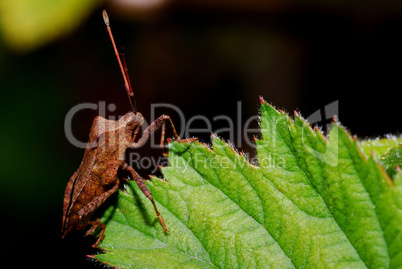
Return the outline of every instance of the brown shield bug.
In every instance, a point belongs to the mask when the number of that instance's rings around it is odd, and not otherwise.
[[[134,96],[129,79],[124,57],[121,58],[115,44],[111,30],[108,15],[104,9],[103,16],[124,80],[125,86],[130,102],[132,110],[118,120],[108,120],[98,115],[94,120],[89,135],[89,141],[86,148],[83,159],[78,169],[70,179],[66,187],[64,198],[62,232],[63,239],[71,230],[83,230],[89,226],[93,226],[87,231],[86,235],[92,233],[97,227],[101,228],[100,236],[93,247],[97,247],[103,237],[105,225],[98,220],[91,220],[92,215],[99,206],[115,192],[118,190],[120,181],[117,175],[119,170],[126,171],[137,184],[146,197],[150,200],[165,232],[168,232],[165,223],[157,208],[152,196],[143,179],[135,170],[124,161],[124,157],[125,151],[129,148],[137,148],[143,145],[154,132],[160,128],[162,128],[161,146],[163,146],[165,131],[165,123],[168,122],[172,128],[174,138],[178,141],[194,141],[194,139],[181,140],[177,134],[172,121],[169,116],[163,115],[158,118],[145,129],[141,137],[136,139],[140,129],[144,121],[143,116],[135,110]]]

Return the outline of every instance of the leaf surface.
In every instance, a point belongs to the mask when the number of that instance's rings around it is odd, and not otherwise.
[[[106,224],[105,239],[100,243],[105,253],[96,255],[96,259],[105,263],[123,268],[332,268],[402,268],[402,176],[398,171],[392,181],[374,157],[366,157],[358,144],[339,123],[334,123],[328,138],[318,130],[313,130],[297,113],[293,119],[264,102],[261,108],[261,139],[256,141],[258,157],[258,165],[250,163],[240,154],[219,138],[213,136],[211,148],[201,143],[171,143],[169,150],[169,166],[162,169],[165,179],[154,178],[148,185],[169,230],[165,233],[154,212],[151,204],[135,184],[131,183],[127,193],[119,192],[117,202],[106,211],[103,220]]]

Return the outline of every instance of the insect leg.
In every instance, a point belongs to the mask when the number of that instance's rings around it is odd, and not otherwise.
[[[135,141],[137,135],[140,129],[140,127],[136,127],[138,128],[135,128],[132,139],[132,141]]]
[[[117,180],[115,184],[110,190],[109,190],[98,196],[80,210],[77,213],[80,218],[82,218],[92,212],[96,209],[108,198],[117,190],[119,186],[119,182]]]
[[[88,222],[89,225],[93,225],[92,226],[86,233],[85,236],[86,236],[94,232],[96,228],[97,227],[101,228],[100,236],[99,237],[95,243],[95,244],[92,245],[93,248],[97,247],[104,236],[105,226],[102,222],[99,221],[99,218],[94,221],[92,221]]]
[[[155,212],[159,219],[166,233],[167,229],[164,221],[158,210],[154,200],[151,193],[145,183],[142,177],[130,166],[126,163],[125,163],[120,167],[124,170],[129,171],[132,176],[138,186],[147,198],[151,201],[154,208]]]
[[[166,151],[164,149],[165,134],[166,130],[166,125],[164,122],[162,125],[161,137],[160,142],[160,147],[162,155],[162,156],[167,157],[168,155]]]
[[[166,124],[164,122],[162,125],[161,137],[160,144],[160,148],[163,149],[165,137],[166,128]]]
[[[181,140],[177,133],[173,123],[171,119],[168,115],[162,115],[149,125],[145,130],[143,134],[138,141],[139,142],[134,142],[131,147],[133,148],[137,148],[141,146],[146,143],[148,139],[151,135],[153,133],[163,126],[167,120],[168,122],[169,120],[172,129],[174,138],[179,141],[181,141]],[[162,136],[161,140],[164,140],[164,132],[162,129]]]

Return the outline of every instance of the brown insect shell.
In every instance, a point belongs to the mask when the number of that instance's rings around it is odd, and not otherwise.
[[[133,144],[133,133],[138,130],[144,121],[143,116],[139,113],[129,112],[118,120],[108,120],[98,115],[94,120],[90,131],[89,140],[83,159],[77,172],[77,176],[75,180],[68,200],[63,202],[68,205],[67,211],[63,219],[63,238],[71,229],[81,230],[86,227],[96,208],[94,208],[89,212],[80,218],[77,213],[94,199],[111,188],[110,186],[118,180],[117,173],[119,167],[124,160],[125,150]]]
[[[139,113],[134,114],[133,112],[129,112],[118,120],[108,120],[100,116],[96,117],[93,122],[90,133],[89,141],[86,152],[92,148],[99,150],[98,155],[98,159],[103,160],[113,159],[124,160],[124,155],[127,148],[133,145],[133,134],[136,129],[141,127],[144,121],[143,116]]]

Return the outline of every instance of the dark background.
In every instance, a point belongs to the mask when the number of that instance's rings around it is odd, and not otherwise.
[[[195,115],[203,115],[211,120],[218,115],[226,115],[233,119],[237,117],[237,102],[242,101],[242,123],[259,112],[259,95],[277,107],[291,113],[296,109],[306,117],[334,101],[339,101],[339,120],[354,134],[361,138],[380,136],[400,131],[400,101],[402,64],[402,18],[399,5],[382,2],[343,4],[324,3],[264,5],[258,1],[251,1],[252,5],[236,5],[225,1],[213,3],[178,1],[154,13],[140,15],[108,6],[99,6],[70,34],[28,53],[17,53],[0,41],[0,129],[1,157],[0,168],[0,267],[12,266],[17,268],[32,265],[47,268],[92,268],[94,264],[86,260],[85,255],[93,253],[89,246],[94,241],[77,236],[66,240],[60,240],[63,195],[66,182],[80,164],[84,151],[71,145],[64,134],[64,120],[68,110],[79,103],[104,101],[118,105],[114,115],[122,115],[130,110],[117,63],[101,15],[102,8],[108,7],[113,31],[118,44],[125,46],[128,67],[137,100],[138,109],[149,121],[151,103],[169,103],[178,106],[188,119]],[[83,110],[74,117],[72,127],[74,135],[81,141],[86,141],[93,118],[97,115],[97,111]],[[239,146],[235,135],[235,145],[253,157],[255,150],[243,142]],[[192,134],[205,143],[210,143],[209,132]],[[212,130],[217,130],[228,125],[223,121],[213,121]],[[141,149],[143,156],[158,156],[160,151]],[[220,133],[221,138],[228,139],[229,133]],[[150,172],[144,169],[141,174],[145,176]],[[204,128],[205,124],[199,123],[198,128]],[[171,116],[178,122],[177,114]],[[258,127],[255,121],[251,127]]]

